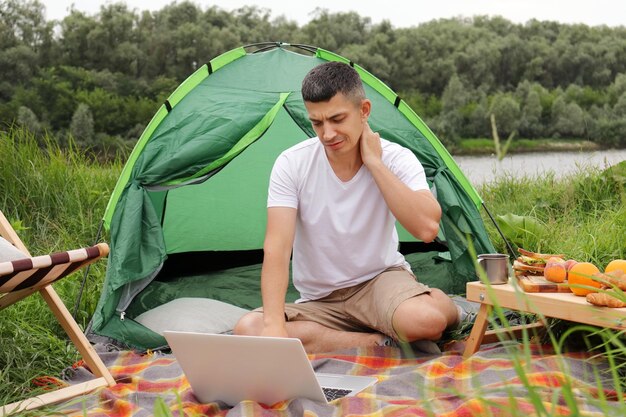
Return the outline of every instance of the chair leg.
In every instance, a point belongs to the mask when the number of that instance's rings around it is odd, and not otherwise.
[[[14,413],[21,412],[64,401],[69,400],[73,398],[90,392],[100,387],[108,386],[109,382],[104,377],[100,377],[83,383],[73,385],[47,393],[42,394],[37,396],[5,405],[0,406],[0,417],[15,415]]]
[[[52,286],[49,285],[40,290],[40,293],[70,338],[93,373],[98,377],[103,377],[109,386],[115,385],[114,379],[96,352],[71,315],[69,311]]]
[[[73,385],[0,407],[0,417],[17,412],[24,411],[68,400],[80,395],[86,394],[98,388],[115,385],[115,381],[107,368],[89,342],[52,286],[48,285],[39,291],[53,313],[76,347],[96,378],[85,382]]]
[[[488,325],[488,318],[493,306],[485,304],[481,304],[470,335],[467,340],[463,356],[465,358],[472,356],[480,347]]]

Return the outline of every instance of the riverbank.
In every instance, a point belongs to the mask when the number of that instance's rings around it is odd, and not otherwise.
[[[605,169],[626,160],[626,149],[579,150],[508,153],[501,161],[494,154],[480,155],[454,155],[454,159],[464,173],[475,187],[505,178],[528,179],[533,181],[537,178],[549,176],[556,179],[563,178],[580,173],[585,173]]]
[[[604,149],[596,143],[591,141],[575,139],[563,139],[543,138],[541,139],[514,139],[509,148],[507,154],[538,152],[577,151],[594,151]],[[458,145],[449,149],[452,155],[488,155],[495,154],[494,141],[489,138],[476,138],[474,139],[462,139]]]

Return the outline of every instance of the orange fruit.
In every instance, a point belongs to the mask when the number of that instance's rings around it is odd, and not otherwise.
[[[617,270],[621,270],[622,272],[626,272],[626,260],[618,259],[617,259],[610,262],[605,269],[605,273],[608,273]]]
[[[571,286],[574,285],[584,285],[597,288],[600,288],[601,283],[592,279],[593,274],[598,273],[599,271],[598,267],[588,262],[580,262],[573,266],[568,273],[568,281],[570,285],[570,289],[576,296],[585,296],[588,294],[597,291],[590,289]]]

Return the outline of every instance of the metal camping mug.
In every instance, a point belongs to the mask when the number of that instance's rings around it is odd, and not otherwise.
[[[497,253],[491,253],[485,254],[478,255],[478,263],[485,271],[488,279],[491,284],[504,284],[508,283],[509,273],[509,267],[508,263],[509,255]]]

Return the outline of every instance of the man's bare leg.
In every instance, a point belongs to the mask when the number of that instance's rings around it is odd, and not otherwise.
[[[386,336],[379,333],[366,333],[341,331],[328,328],[315,322],[307,321],[295,321],[286,323],[287,331],[290,336],[300,339],[308,353],[316,353],[327,352],[358,347],[367,347],[380,345]]]
[[[406,341],[412,342],[418,340],[430,340],[434,341],[440,339],[444,331],[451,326],[458,325],[459,313],[453,301],[444,293],[437,289],[433,289],[430,294],[423,294],[406,300],[399,305],[393,316],[393,326],[397,333]]]
[[[358,347],[363,347],[376,346],[381,344],[386,337],[380,333],[367,333],[342,331],[331,329],[312,321],[294,321],[286,323],[286,327],[289,337],[300,339],[307,353],[318,353],[327,352]],[[234,333],[240,335],[251,335],[256,336],[260,335],[263,328],[263,315],[259,312],[252,312],[244,316],[235,326]]]

